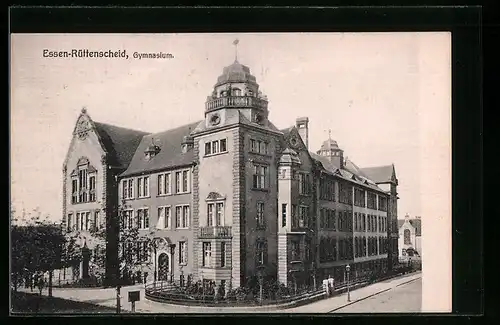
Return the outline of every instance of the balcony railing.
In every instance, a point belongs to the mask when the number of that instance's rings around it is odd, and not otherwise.
[[[199,234],[199,238],[230,238],[232,237],[231,232],[231,227],[229,226],[217,226],[213,227],[201,227],[200,230]]]
[[[222,97],[213,99],[206,102],[206,109],[208,111],[224,107],[253,107],[263,109],[267,109],[268,103],[266,100],[257,97],[245,96],[231,96],[227,97]]]

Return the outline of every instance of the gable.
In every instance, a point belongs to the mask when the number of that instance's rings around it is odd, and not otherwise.
[[[302,169],[312,169],[316,166],[315,161],[308,150],[299,133],[296,127],[294,126],[280,131],[283,133],[282,142],[281,140],[282,149],[290,148],[296,152],[302,164]]]
[[[74,165],[78,164],[78,161],[84,157],[90,157],[93,164],[100,163],[103,156],[105,156],[107,152],[100,141],[98,135],[93,127],[92,121],[86,114],[82,113],[78,118],[74,127],[69,147],[65,157],[63,165],[65,166],[72,165],[67,168],[73,169]],[[84,158],[82,159],[87,159],[87,164],[89,159],[90,158]]]

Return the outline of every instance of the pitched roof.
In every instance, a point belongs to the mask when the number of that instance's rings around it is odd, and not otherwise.
[[[408,219],[409,223],[415,228],[415,232],[416,236],[421,236],[421,219]],[[405,222],[405,220],[403,219],[398,219],[398,230]]]
[[[364,174],[370,179],[377,183],[380,183],[391,182],[394,169],[394,165],[385,165],[387,166],[382,166],[363,168],[361,170],[363,174]]]
[[[140,142],[144,135],[149,133],[135,130],[98,122],[93,122],[97,133],[105,149],[108,153],[108,162],[115,167],[123,168],[127,168]]]
[[[315,160],[321,163],[324,169],[328,171],[328,172],[335,173],[338,169],[328,158],[317,154],[313,152],[309,152],[310,156]]]
[[[200,120],[196,122],[158,133],[145,135],[137,148],[128,169],[119,176],[130,176],[134,174],[139,174],[145,172],[151,172],[178,166],[183,166],[191,164],[194,160],[193,150],[189,150],[183,154],[181,144],[185,135],[188,136],[193,129],[200,124]],[[145,159],[144,151],[153,143],[161,148],[158,154],[149,160]]]
[[[370,179],[363,171],[363,170],[356,165],[356,164],[346,157],[344,167],[349,171],[354,174],[362,176],[366,178]]]

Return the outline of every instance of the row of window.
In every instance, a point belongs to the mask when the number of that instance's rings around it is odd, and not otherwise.
[[[100,218],[100,211],[94,211],[92,212],[88,211],[83,212],[69,213],[66,220],[66,227],[67,231],[97,231],[103,227],[102,222]]]
[[[250,151],[254,153],[263,154],[265,155],[269,154],[269,143],[261,140],[250,139]]]
[[[162,173],[157,176],[157,196],[176,194],[181,194],[190,192],[190,174],[188,169],[180,171]],[[134,188],[134,179],[126,179],[122,181],[122,197],[125,199],[134,199],[137,194],[137,198],[143,198],[150,197],[150,176],[136,177],[137,184]],[[174,177],[174,183],[172,183],[172,177]]]
[[[142,240],[135,242],[122,242],[121,253],[123,258],[129,263],[135,262],[136,263],[141,263],[150,262],[153,256],[151,246],[149,241]],[[187,241],[180,241],[177,246],[178,252],[178,259],[179,265],[187,265]]]
[[[72,188],[71,192],[72,194],[72,198],[71,200],[72,204],[92,202],[96,202],[96,176],[94,171],[91,174],[89,178],[88,168],[80,168],[78,171],[77,176],[73,176],[71,180]]]
[[[353,255],[352,249],[353,247],[352,242],[352,238],[342,238],[337,240],[336,238],[320,238],[319,251],[320,262],[330,262],[340,260],[347,260],[352,259]]]
[[[158,216],[156,228],[159,229],[172,229],[173,226],[177,229],[187,229],[190,225],[190,209],[189,205],[178,205],[174,207],[175,218],[175,222],[174,226],[171,219],[172,211],[172,206],[164,206],[158,207]],[[124,211],[121,217],[121,229],[131,229],[135,228],[142,229],[150,229],[150,217],[149,208],[140,208],[136,210],[134,216],[134,210],[128,209]]]
[[[362,213],[354,212],[354,226],[355,231],[364,232],[364,231],[373,232],[387,232],[387,217],[383,216],[369,215],[364,214],[366,213]]]
[[[355,237],[355,257],[359,257],[372,256],[377,255],[386,254],[388,250],[388,243],[387,238],[383,237]]]
[[[225,153],[228,151],[227,144],[227,139],[218,139],[220,140],[215,140],[206,142],[205,145],[205,156],[215,155],[221,153]]]

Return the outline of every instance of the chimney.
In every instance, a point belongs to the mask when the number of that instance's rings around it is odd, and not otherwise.
[[[306,146],[307,149],[309,149],[308,144],[308,124],[309,120],[308,117],[300,117],[296,119],[296,126],[298,130],[300,137],[301,135],[302,140]]]

